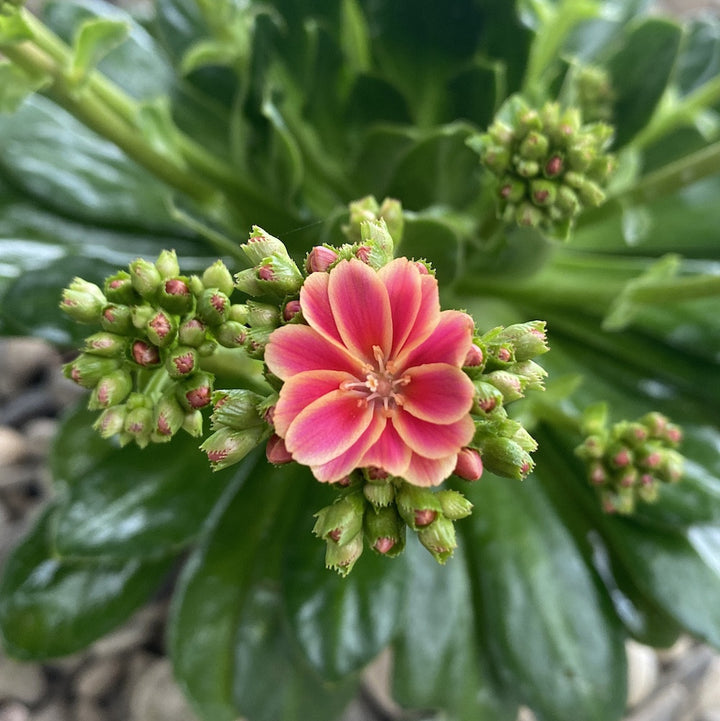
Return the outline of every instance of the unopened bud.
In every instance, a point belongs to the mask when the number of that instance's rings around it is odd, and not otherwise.
[[[238,272],[235,276],[235,287],[239,290],[251,296],[261,296],[263,293],[255,268],[251,268]]]
[[[298,293],[303,282],[303,276],[294,261],[285,254],[275,254],[265,258],[261,264],[257,267],[258,281],[259,286],[263,293],[274,295],[280,298]]]
[[[248,242],[240,246],[252,265],[256,267],[263,263],[264,259],[272,255],[282,255],[289,258],[289,255],[285,246],[281,241],[268,233],[258,226],[253,226]]]
[[[100,320],[102,326],[104,330],[121,335],[126,335],[132,330],[131,311],[128,306],[119,304],[111,304],[106,306],[102,312]]]
[[[197,348],[207,340],[206,335],[206,326],[199,319],[191,318],[180,325],[178,332],[178,342],[182,345],[189,346]]]
[[[188,411],[196,410],[204,407],[211,402],[212,388],[212,376],[203,372],[199,372],[192,375],[179,385],[178,390],[178,399],[184,408]]]
[[[441,505],[443,516],[451,520],[458,520],[469,516],[472,512],[473,504],[459,492],[451,489],[444,489],[437,493],[438,499]]]
[[[104,293],[110,303],[115,303],[125,305],[131,305],[137,302],[139,297],[133,287],[130,274],[122,270],[104,280]]]
[[[122,369],[117,369],[100,379],[98,383],[95,387],[88,403],[88,408],[91,410],[105,409],[120,404],[129,394],[132,388],[132,379],[129,373]]]
[[[121,356],[124,352],[126,344],[126,338],[116,334],[108,332],[100,332],[88,336],[85,340],[84,352],[90,353],[105,357],[116,357]]]
[[[200,449],[206,453],[214,471],[220,470],[236,463],[243,459],[260,441],[264,431],[260,426],[243,430],[236,430],[225,427],[221,428],[213,433],[201,444]]]
[[[158,295],[158,301],[160,305],[171,313],[182,314],[190,312],[194,303],[194,297],[190,289],[189,279],[181,277],[172,277],[162,281]]]
[[[421,529],[418,533],[418,538],[423,546],[430,552],[438,563],[443,564],[452,556],[454,550],[457,546],[455,531],[453,522],[449,519],[443,516],[439,516],[431,525]]]
[[[83,353],[73,361],[63,366],[63,372],[65,376],[84,388],[90,389],[95,387],[102,377],[107,375],[115,370],[119,367],[120,363],[117,359],[103,357],[93,354],[87,354]]]
[[[547,376],[547,371],[538,364],[531,360],[528,360],[516,363],[509,367],[508,370],[520,378],[523,390],[544,390],[544,380]]]
[[[458,454],[456,466],[454,470],[454,474],[467,481],[475,481],[481,478],[483,471],[483,465],[480,453],[475,449],[467,447],[460,450]]]
[[[290,300],[285,305],[282,312],[283,320],[286,322],[290,322],[300,319],[301,309],[300,300]]]
[[[174,250],[163,250],[158,257],[155,263],[155,265],[162,279],[168,279],[173,277],[179,275],[180,271],[179,265],[176,253]]]
[[[234,321],[227,321],[213,328],[213,335],[221,346],[228,348],[239,348],[245,343],[247,336],[247,327],[241,323]]]
[[[237,430],[243,430],[251,427],[263,425],[265,422],[258,409],[263,400],[263,397],[246,389],[231,389],[214,392],[212,399],[214,408],[211,419],[214,429],[224,426]]]
[[[268,461],[275,465],[280,465],[288,463],[292,461],[292,456],[287,449],[285,445],[284,439],[280,438],[276,433],[270,436],[267,442],[266,449],[266,456]]]
[[[394,486],[390,483],[381,484],[373,483],[366,483],[363,487],[363,492],[366,498],[375,508],[386,507],[393,503],[395,496]]]
[[[154,367],[160,364],[160,356],[159,349],[155,346],[143,340],[138,339],[132,342],[130,353],[132,360],[140,366],[144,368]]]
[[[205,288],[217,288],[220,292],[229,297],[232,293],[234,289],[234,283],[233,278],[229,270],[221,260],[217,260],[214,264],[209,267],[203,272],[202,281]]]
[[[193,437],[201,437],[203,434],[203,418],[201,410],[194,410],[186,413],[183,421],[182,428],[183,430]]]
[[[153,415],[151,409],[144,407],[140,407],[128,411],[124,424],[124,432],[130,435],[141,448],[145,447],[149,443],[153,428]]]
[[[516,442],[510,438],[500,437],[490,437],[482,441],[482,458],[485,469],[498,475],[521,480],[525,478],[534,466],[531,456]]]
[[[175,318],[163,310],[158,310],[148,321],[146,327],[146,332],[149,340],[156,346],[160,348],[164,348],[170,345],[175,339],[177,332],[177,322]]]
[[[485,382],[490,384],[496,388],[501,392],[504,403],[509,403],[523,397],[524,396],[522,380],[513,373],[503,370],[497,370],[483,376]]]
[[[197,307],[197,313],[201,320],[211,326],[219,325],[227,320],[229,314],[230,302],[228,296],[217,288],[208,288],[199,296]]]
[[[405,525],[394,507],[382,507],[365,513],[363,526],[366,539],[371,548],[378,553],[390,557],[395,557],[401,554],[405,545]]]
[[[363,518],[365,510],[365,501],[359,493],[353,492],[341,497],[335,503],[320,510],[315,516],[317,520],[312,531],[317,537],[330,541],[340,546],[347,544],[362,530]]]
[[[484,362],[484,357],[482,349],[478,345],[473,343],[468,352],[463,363],[463,367],[472,368],[477,368],[482,366]]]
[[[442,511],[440,503],[435,493],[428,489],[402,482],[396,490],[396,503],[398,511],[407,525],[416,530],[432,523]]]
[[[92,426],[99,434],[103,438],[107,439],[123,431],[125,419],[127,411],[124,405],[116,405],[104,410]]]
[[[69,287],[63,290],[60,308],[76,321],[83,323],[100,323],[102,312],[107,302],[102,290],[95,284],[76,277],[72,282]]]
[[[280,312],[278,307],[274,305],[252,301],[248,301],[247,306],[247,323],[253,328],[274,328],[278,326],[280,321]]]
[[[182,427],[185,420],[185,411],[175,397],[171,394],[165,393],[154,407],[153,428],[153,441],[160,442],[170,440]]]
[[[183,378],[188,376],[198,369],[198,356],[197,352],[194,348],[187,346],[176,346],[166,357],[164,366],[171,378]]]
[[[339,257],[337,252],[333,249],[325,246],[316,246],[311,249],[306,258],[305,266],[307,273],[318,272],[327,272],[331,265],[337,261]]]
[[[326,568],[334,570],[343,577],[346,577],[350,572],[362,553],[364,545],[362,533],[358,533],[353,539],[344,545],[340,546],[332,542],[327,542],[325,561]]]
[[[148,299],[152,299],[160,287],[162,279],[160,273],[154,264],[142,258],[139,258],[130,263],[130,275],[133,288],[144,298]]]

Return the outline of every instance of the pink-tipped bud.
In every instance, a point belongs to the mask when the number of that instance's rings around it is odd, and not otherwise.
[[[289,322],[296,318],[301,311],[301,306],[299,300],[289,300],[285,305],[283,309],[283,319],[285,322]]]
[[[471,448],[465,447],[458,453],[456,466],[454,472],[457,475],[467,481],[475,481],[481,478],[483,471],[483,466],[482,459],[478,451]]]
[[[275,280],[275,274],[273,269],[271,265],[267,264],[261,266],[257,268],[257,272],[259,279],[269,281]]]
[[[383,555],[387,554],[394,547],[396,543],[395,539],[387,537],[381,537],[376,540],[373,546],[374,550]]]
[[[366,473],[368,480],[373,481],[381,481],[387,479],[390,475],[383,469],[375,466],[371,466],[366,469]]]
[[[437,516],[437,511],[430,509],[417,509],[414,511],[415,527],[422,528],[428,526],[436,520]]]
[[[193,411],[204,407],[211,402],[213,379],[211,375],[201,372],[195,372],[183,381],[177,388],[178,399],[186,411]]]
[[[131,349],[132,359],[139,365],[145,367],[150,367],[159,364],[160,360],[160,356],[158,348],[142,340],[137,340],[133,342]]]
[[[266,456],[268,461],[275,465],[279,465],[291,462],[292,458],[286,447],[283,439],[276,434],[270,436],[267,442],[266,449]]]
[[[484,355],[482,350],[477,344],[472,344],[468,352],[464,361],[463,366],[468,367],[477,367],[482,365],[484,360]]]
[[[623,448],[616,452],[612,457],[612,462],[615,467],[620,468],[625,468],[631,464],[632,460],[630,453],[628,449]]]
[[[430,271],[425,263],[421,261],[415,261],[414,264],[418,270],[421,275],[430,275]]]
[[[355,253],[355,257],[362,261],[364,263],[369,263],[372,251],[372,247],[364,245],[358,248]]]
[[[165,292],[169,295],[178,296],[186,296],[190,294],[190,290],[187,283],[183,280],[178,278],[173,278],[166,281],[164,285]]]
[[[308,273],[317,272],[327,272],[330,266],[338,260],[338,256],[337,252],[330,248],[323,246],[314,246],[308,254],[306,261],[305,266]]]
[[[561,157],[556,155],[550,158],[547,162],[545,166],[545,175],[548,177],[555,177],[560,174],[563,170],[564,165]]]

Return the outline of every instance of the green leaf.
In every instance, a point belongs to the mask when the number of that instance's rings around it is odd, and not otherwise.
[[[442,284],[449,283],[457,277],[462,260],[462,246],[455,229],[451,227],[440,217],[434,217],[430,214],[406,215],[401,248],[404,255],[418,259],[425,259],[431,263],[436,270],[438,281]]]
[[[683,30],[677,24],[661,19],[647,19],[627,30],[621,48],[607,63],[615,93],[613,118],[616,130],[615,147],[621,147],[631,140],[633,136],[647,124],[666,88],[671,77],[680,45]]]
[[[445,566],[441,566],[411,537],[405,551],[408,567],[408,584],[393,657],[393,698],[407,708],[444,709],[450,719],[465,721],[508,721],[516,718],[516,705],[501,701],[496,691],[483,641],[479,636],[472,604],[472,589],[463,547],[456,549],[454,556]]]
[[[68,80],[74,88],[81,89],[86,85],[90,74],[104,57],[126,40],[130,32],[130,27],[128,23],[107,18],[95,18],[84,21],[80,26],[74,38],[72,59],[68,73]]]
[[[97,414],[79,410],[65,421],[54,444],[52,460],[55,481],[65,488],[63,499],[55,514],[54,545],[57,553],[65,557],[99,557],[130,559],[140,556],[149,548],[160,553],[176,552],[196,537],[201,526],[233,476],[231,471],[212,473],[204,454],[198,450],[198,440],[182,434],[168,443],[143,450],[130,446],[121,449],[106,441],[98,443],[97,434],[91,427]]]
[[[270,470],[262,457],[258,467],[245,479],[236,479],[228,488],[223,500],[206,524],[203,541],[189,559],[180,580],[171,610],[170,629],[170,649],[177,679],[192,701],[199,716],[207,721],[235,721],[240,715],[256,721],[333,721],[353,695],[355,682],[330,686],[322,682],[304,666],[286,634],[281,611],[281,592],[279,586],[279,566],[284,549],[295,540],[288,537],[288,522],[299,508],[304,508],[303,492],[312,481],[301,469]]]
[[[100,138],[60,108],[44,98],[33,96],[13,116],[0,117],[0,134],[4,138],[0,150],[0,175],[7,175],[27,193],[63,215],[101,224],[150,230],[168,230],[174,227],[165,208],[166,187],[130,160],[113,144]]]
[[[371,60],[370,32],[361,7],[356,0],[342,0],[341,7],[341,23],[339,39],[345,60],[346,70],[353,76],[365,72],[369,69]]]
[[[0,585],[0,632],[5,647],[11,655],[24,659],[41,659],[74,653],[111,630],[125,620],[146,601],[161,583],[174,562],[174,558],[69,561],[57,558],[51,551],[48,541],[54,515],[52,508],[45,512],[31,531],[15,549],[6,561]]]
[[[14,113],[28,97],[45,86],[50,82],[49,76],[39,75],[31,76],[16,66],[6,61],[0,61],[0,113]]]
[[[482,482],[471,487],[467,494],[477,509],[471,518],[460,524],[469,558],[473,582],[477,589],[476,609],[493,663],[507,685],[543,717],[557,721],[608,721],[621,718],[624,709],[626,673],[623,639],[617,619],[610,612],[608,599],[589,569],[572,538],[532,475],[524,484],[484,475]]]
[[[398,622],[405,610],[403,604],[405,583],[407,571],[403,557],[391,560],[366,549],[348,577],[344,578],[325,568],[325,544],[311,533],[313,521],[311,513],[330,503],[326,490],[315,483],[302,499],[308,513],[300,514],[289,535],[296,540],[286,549],[283,568],[283,600],[294,638],[310,663],[324,679],[336,681],[362,668],[383,650],[392,639]]]

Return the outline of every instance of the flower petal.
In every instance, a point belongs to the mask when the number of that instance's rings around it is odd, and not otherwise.
[[[344,345],[337,328],[333,315],[328,293],[328,287],[330,276],[327,272],[317,272],[309,275],[305,281],[300,293],[300,303],[303,316],[310,326],[327,339],[339,344]]]
[[[414,453],[411,458],[408,468],[403,477],[408,483],[418,486],[436,486],[452,474],[457,462],[457,454],[438,459],[430,459]]]
[[[374,270],[358,260],[340,262],[329,274],[329,296],[335,322],[343,342],[350,352],[370,363],[375,364],[373,347],[378,345],[387,359],[392,343],[392,319],[388,294],[385,286]]]
[[[411,450],[428,458],[435,459],[441,458],[460,451],[462,447],[468,444],[473,437],[475,430],[474,422],[469,414],[450,424],[439,424],[421,420],[403,410],[393,416],[392,422],[400,438]]]
[[[286,380],[280,392],[279,398],[274,410],[273,421],[277,434],[284,438],[291,423],[305,408],[323,396],[338,389],[342,382],[355,380],[353,376],[343,371],[313,370],[299,373]]]
[[[441,316],[437,279],[431,275],[420,275],[420,282],[421,295],[419,305],[412,329],[403,346],[397,349],[397,353],[404,353],[417,346],[427,339],[435,328],[439,321]]]
[[[362,467],[373,466],[381,468],[391,475],[402,477],[408,466],[412,452],[398,434],[392,423],[388,422],[383,433],[378,439],[367,451],[358,465]]]
[[[430,334],[419,344],[412,347],[408,344],[401,354],[395,360],[398,368],[408,368],[430,363],[445,363],[459,367],[463,364],[472,343],[472,338],[474,330],[474,322],[468,314],[457,311],[449,310],[440,312],[438,322]]]
[[[434,363],[410,368],[404,372],[404,377],[409,379],[409,383],[402,389],[402,410],[407,412],[420,419],[434,423],[447,424],[457,421],[469,412],[472,405],[475,390],[471,380],[461,369],[444,363]]]
[[[387,420],[381,413],[375,413],[367,429],[353,445],[337,457],[326,463],[318,466],[313,466],[311,469],[317,480],[324,482],[335,482],[342,479],[355,469],[361,466],[360,460],[368,449],[376,442],[386,426]]]
[[[371,404],[359,402],[356,395],[342,390],[335,390],[321,397],[308,406],[290,423],[285,436],[286,447],[296,461],[304,465],[313,466],[321,465],[337,457],[353,445],[367,428],[373,418],[373,409]]]
[[[392,320],[393,334],[391,357],[395,355],[402,348],[413,328],[419,311],[422,294],[421,287],[421,275],[414,263],[405,258],[397,258],[379,270],[378,275],[385,285],[389,296]]]
[[[272,332],[265,353],[265,361],[270,371],[280,378],[285,380],[299,373],[310,370],[341,370],[364,378],[362,364],[342,348],[328,340],[311,327],[298,324],[291,324],[279,328]]]

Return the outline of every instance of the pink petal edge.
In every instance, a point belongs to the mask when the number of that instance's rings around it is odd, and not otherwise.
[[[430,459],[439,459],[458,452],[471,441],[475,432],[474,422],[470,416],[466,415],[457,421],[449,424],[438,424],[421,420],[408,413],[401,411],[393,417],[392,421],[394,426],[403,442],[414,452]]]
[[[403,410],[418,418],[432,423],[445,424],[457,421],[470,411],[475,391],[472,381],[461,369],[444,363],[434,363],[407,369],[404,374],[410,381],[403,389]]]
[[[423,487],[436,486],[452,474],[457,462],[457,454],[438,459],[429,459],[417,454],[413,454],[408,467],[403,477],[410,484]]]

